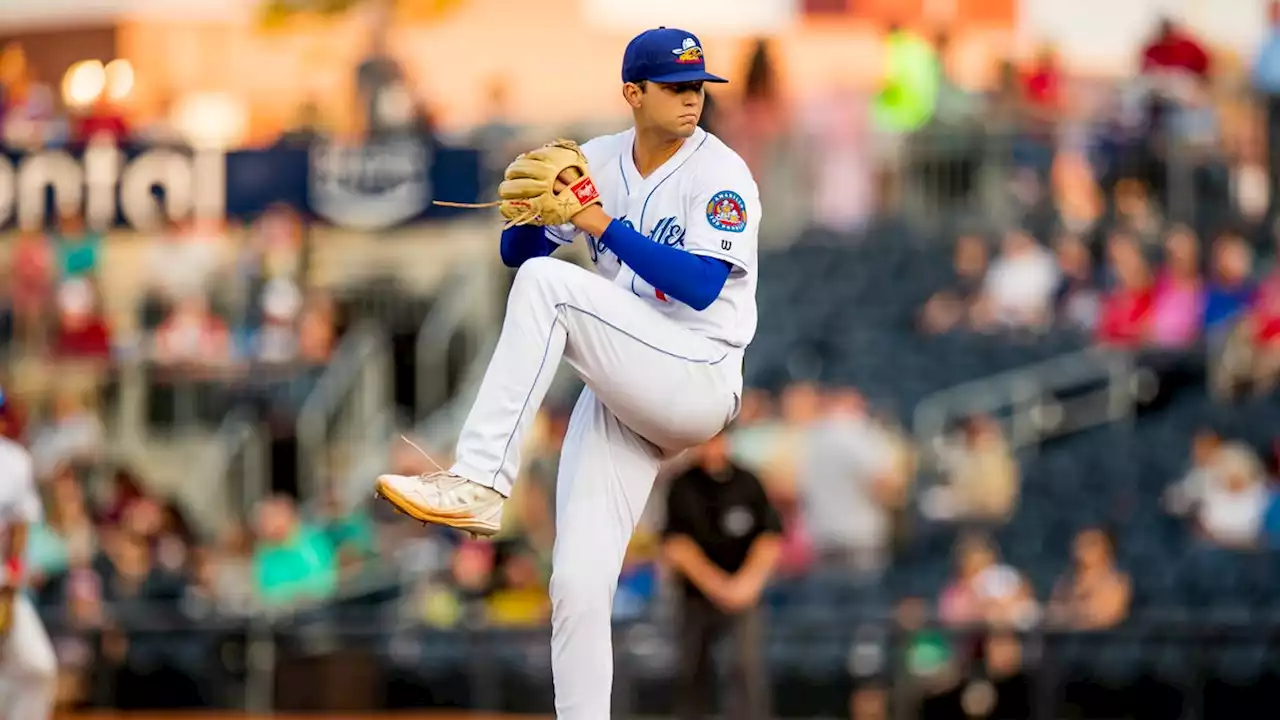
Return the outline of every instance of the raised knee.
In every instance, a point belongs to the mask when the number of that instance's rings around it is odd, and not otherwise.
[[[527,292],[545,283],[558,274],[563,268],[564,262],[550,257],[536,257],[525,261],[518,270],[512,288],[512,294]]]

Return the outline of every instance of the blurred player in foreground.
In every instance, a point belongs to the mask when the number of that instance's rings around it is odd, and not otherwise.
[[[42,510],[34,479],[33,459],[26,449],[8,437],[7,432],[0,439],[0,551],[4,566],[0,570],[0,718],[7,720],[48,720],[52,714],[56,685],[56,661],[51,641],[32,603],[22,592],[23,568],[29,526],[41,520]],[[0,408],[5,403],[0,392]],[[8,427],[0,427],[0,431],[8,431]]]
[[[635,128],[578,145],[562,140],[520,155],[508,168],[500,190],[502,214],[510,221],[500,240],[502,260],[518,268],[500,339],[458,443],[454,467],[421,477],[383,475],[377,480],[378,493],[409,516],[487,536],[498,532],[502,507],[520,468],[519,452],[561,360],[566,360],[586,384],[571,416],[557,480],[557,530],[550,593],[553,605],[552,661],[559,720],[604,720],[610,716],[612,676],[611,607],[624,554],[662,462],[718,434],[738,412],[744,351],[756,332],[757,238],[760,206],[756,184],[743,160],[716,137],[697,127],[704,104],[704,83],[726,81],[707,72],[701,43],[689,32],[659,27],[633,38],[623,57],[621,95],[633,112]],[[557,246],[571,242],[585,234],[596,273],[548,257]]]

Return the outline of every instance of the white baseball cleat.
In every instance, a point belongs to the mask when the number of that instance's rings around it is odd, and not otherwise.
[[[377,494],[389,502],[399,511],[421,522],[444,525],[468,532],[474,537],[487,537],[495,535],[500,529],[502,511],[505,497],[493,489],[445,471],[416,476],[380,475],[376,482]]]

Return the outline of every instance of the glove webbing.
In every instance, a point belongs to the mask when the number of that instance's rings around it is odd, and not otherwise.
[[[433,204],[438,206],[471,209],[480,209],[499,206],[502,201],[495,201],[484,203],[468,203],[434,200]],[[504,230],[509,229],[514,226],[523,224],[536,217],[536,212],[529,210],[524,214],[507,222],[504,226]]]

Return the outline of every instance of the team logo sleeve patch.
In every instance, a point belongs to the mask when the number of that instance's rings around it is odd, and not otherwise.
[[[747,211],[745,202],[738,193],[728,190],[724,190],[713,195],[707,206],[707,218],[710,225],[717,230],[729,232],[740,233],[745,230],[747,223]]]

